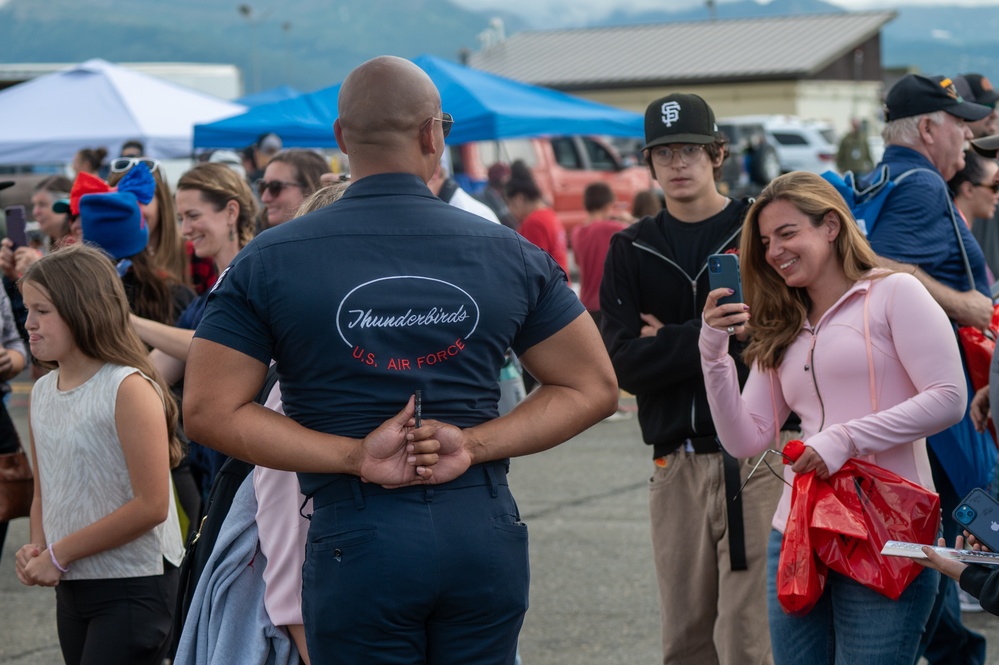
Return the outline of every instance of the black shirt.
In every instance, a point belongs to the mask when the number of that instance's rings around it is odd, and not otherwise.
[[[695,277],[706,262],[707,257],[721,245],[731,233],[731,229],[736,218],[741,219],[745,212],[745,207],[738,205],[732,205],[732,200],[718,213],[702,221],[694,222],[686,222],[675,219],[666,209],[657,219],[660,229],[674,253],[674,260],[688,276]]]

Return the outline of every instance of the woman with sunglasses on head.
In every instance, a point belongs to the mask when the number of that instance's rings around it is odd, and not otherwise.
[[[265,169],[263,178],[255,183],[264,209],[263,223],[265,228],[276,226],[292,219],[305,199],[322,186],[320,179],[323,174],[332,173],[329,165],[323,157],[312,151],[300,149],[288,149],[277,153],[270,161]]]
[[[175,202],[183,236],[191,242],[197,257],[212,259],[220,275],[240,250],[252,239],[257,203],[245,180],[223,163],[201,163],[185,173],[178,182]],[[187,355],[196,328],[202,317],[209,296],[207,292],[196,297],[172,327],[133,315],[132,323],[140,338],[153,349],[150,358],[169,384],[174,385],[183,378]],[[225,458],[221,455],[191,442],[191,459],[199,476],[197,480],[203,499],[206,495],[212,480]],[[194,518],[198,511],[187,511]]]
[[[131,312],[136,315],[171,326],[194,299],[195,293],[171,274],[158,266],[148,248],[153,228],[144,210],[156,210],[158,183],[145,162],[136,164],[124,177],[119,177],[119,193],[131,193],[132,206],[99,208],[96,203],[120,200],[83,197],[79,199],[79,218],[84,242],[100,247],[114,260],[123,283]],[[73,198],[84,188],[74,185]],[[94,177],[92,181],[106,188],[106,184]],[[77,179],[90,177],[82,174]],[[89,200],[88,207],[83,204]]]
[[[156,187],[154,198],[147,204],[139,204],[148,227],[149,241],[146,250],[155,266],[160,270],[168,274],[179,283],[190,284],[191,280],[186,271],[184,249],[177,225],[173,197],[159,161],[143,157],[121,157],[111,160],[108,184],[114,186],[134,167],[140,163],[145,164],[153,176]]]
[[[831,569],[817,604],[803,616],[786,615],[777,599],[777,571],[795,474],[814,471],[819,480],[830,477],[852,456],[869,461],[930,490],[934,489],[924,439],[961,420],[968,400],[956,339],[949,320],[919,281],[910,275],[878,269],[879,260],[859,230],[844,200],[828,182],[813,173],[793,172],[772,180],[749,210],[743,225],[740,252],[745,303],[717,304],[731,289],[715,289],[707,295],[700,335],[701,364],[710,407],[721,444],[735,457],[750,457],[774,446],[775,432],[791,411],[800,415],[804,453],[784,471],[785,488],[772,522],[767,569],[769,624],[775,664],[863,663],[867,665],[912,664],[936,595],[939,578],[935,571],[923,570],[896,602]],[[752,368],[741,394],[734,361],[728,352],[731,337],[749,340],[742,357]]]

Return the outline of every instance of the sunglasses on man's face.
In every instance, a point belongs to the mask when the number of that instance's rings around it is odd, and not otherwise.
[[[128,171],[139,163],[144,163],[151,172],[155,172],[159,169],[160,165],[158,161],[154,159],[145,157],[119,157],[111,161],[109,170],[113,173],[122,173]]]
[[[265,192],[269,192],[271,196],[275,198],[279,196],[285,187],[296,187],[303,188],[303,185],[293,182],[275,180],[269,181],[261,179],[256,181],[256,185],[259,195],[263,196]]]
[[[991,190],[995,194],[999,194],[999,183],[973,183],[976,187],[980,187]]]

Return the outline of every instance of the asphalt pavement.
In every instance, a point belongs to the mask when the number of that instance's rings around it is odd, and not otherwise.
[[[603,422],[551,451],[513,461],[510,483],[530,531],[532,576],[530,606],[521,637],[520,649],[524,665],[651,665],[660,661],[658,604],[648,522],[647,487],[651,464],[649,449],[642,445],[636,417],[613,422]],[[15,665],[50,665],[61,662],[55,626],[55,602],[53,590],[23,587],[15,578],[13,562],[14,552],[29,537],[26,518],[12,523],[0,564],[0,663]],[[989,636],[989,663],[999,663],[999,618],[983,614],[964,614],[966,623]],[[27,383],[20,382],[12,396],[11,410],[21,431],[26,432]],[[633,410],[632,400],[622,402]]]

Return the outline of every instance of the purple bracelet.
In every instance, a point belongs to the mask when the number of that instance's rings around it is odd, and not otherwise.
[[[55,555],[51,543],[47,548],[50,555],[51,560],[53,564],[57,569],[63,573],[67,573],[69,571],[68,567],[64,567],[60,565]]]

